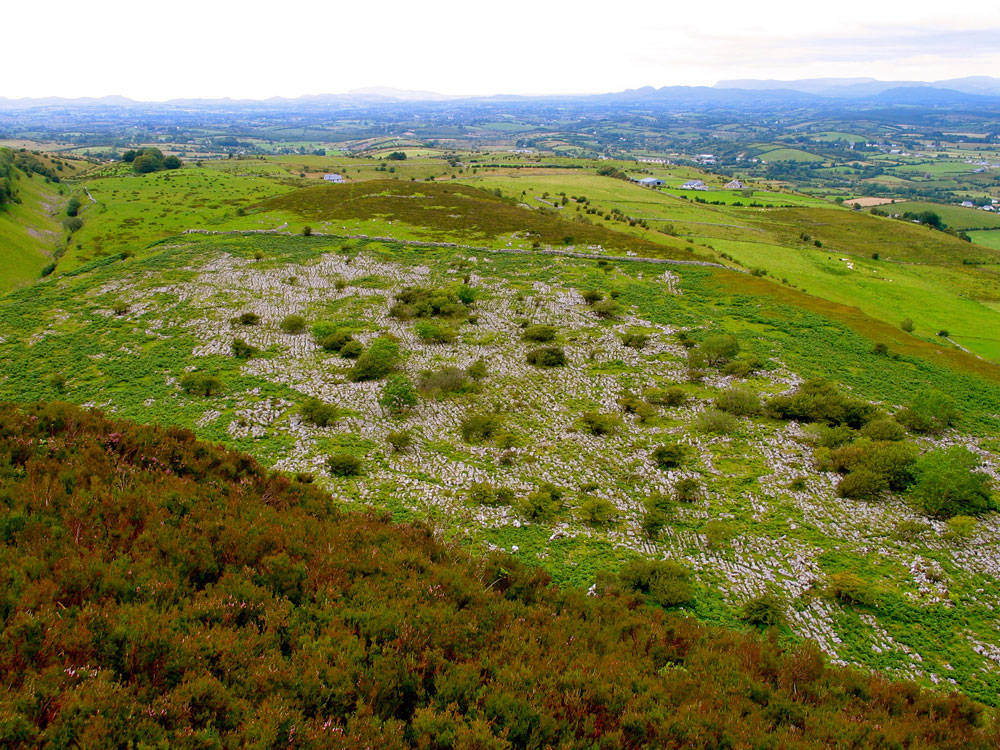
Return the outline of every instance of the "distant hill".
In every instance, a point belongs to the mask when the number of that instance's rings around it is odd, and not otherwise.
[[[59,403],[21,407],[0,403],[0,645],[0,745],[6,747],[162,747],[439,748],[499,750],[542,748],[896,747],[981,749],[994,747],[978,705],[957,694],[941,694],[825,665],[816,647],[710,628],[646,603],[645,589],[658,596],[666,581],[658,563],[643,563],[629,574],[645,588],[609,578],[592,596],[551,588],[544,573],[497,554],[476,559],[441,541],[424,525],[394,525],[380,514],[340,511],[305,475],[292,479],[266,470],[250,457],[197,441],[186,429],[144,427]]]
[[[883,81],[873,78],[827,78],[784,80],[769,80],[747,79],[721,80],[715,84],[715,88],[724,89],[738,89],[762,91],[771,90],[791,90],[826,97],[850,99],[874,96],[893,89],[904,88],[923,88],[946,89],[979,96],[1000,96],[1000,78],[985,76],[975,76],[930,82],[914,81]]]

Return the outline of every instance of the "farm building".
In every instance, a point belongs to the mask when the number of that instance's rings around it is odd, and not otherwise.
[[[702,180],[691,180],[681,185],[680,189],[687,190],[707,190],[708,188]]]
[[[343,183],[344,179],[342,175],[337,173],[329,173],[324,175],[323,180],[336,183]]]
[[[637,183],[643,186],[649,187],[653,187],[662,186],[665,184],[664,180],[656,178],[651,177],[648,177],[637,180]]]
[[[743,190],[746,186],[742,182],[737,179],[733,179],[733,180],[726,184],[725,187],[732,190]]]

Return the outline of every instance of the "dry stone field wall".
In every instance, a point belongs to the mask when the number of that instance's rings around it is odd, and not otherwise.
[[[462,535],[486,541],[517,537],[492,534],[499,530],[545,530],[541,545],[492,542],[510,552],[546,559],[552,544],[567,540],[592,540],[629,554],[680,561],[691,568],[699,585],[735,608],[762,591],[778,591],[789,604],[789,625],[796,634],[812,638],[837,662],[862,664],[930,682],[954,681],[944,650],[956,648],[985,675],[1000,671],[1000,632],[983,625],[1000,604],[996,586],[1000,570],[997,515],[984,516],[971,540],[947,541],[945,523],[920,516],[900,498],[868,503],[837,497],[835,474],[818,471],[799,423],[740,417],[736,433],[718,436],[697,431],[693,423],[720,390],[738,382],[767,396],[790,391],[801,379],[781,365],[741,382],[716,373],[688,388],[693,398],[679,406],[665,406],[645,422],[623,411],[619,399],[644,388],[686,383],[686,353],[673,326],[650,322],[626,307],[616,319],[600,320],[577,290],[535,278],[493,274],[491,256],[462,254],[462,270],[439,262],[396,262],[364,252],[352,257],[330,252],[306,264],[267,264],[223,253],[196,267],[186,281],[170,283],[124,275],[96,292],[130,300],[133,315],[142,314],[149,335],[180,325],[196,338],[190,370],[205,356],[229,356],[237,335],[261,352],[241,365],[243,372],[285,386],[298,396],[275,398],[252,388],[228,395],[228,407],[206,398],[199,426],[219,424],[234,438],[284,436],[292,448],[278,458],[276,469],[309,473],[342,501],[382,504],[387,497],[417,514],[430,516]],[[350,382],[352,361],[323,350],[309,333],[286,334],[278,324],[291,313],[315,321],[351,320],[362,344],[387,334],[396,337],[405,356],[402,368],[415,382],[422,372],[486,362],[487,374],[477,394],[422,399],[411,412],[392,417],[379,404],[384,381]],[[830,571],[831,556],[867,567],[920,608],[941,612],[941,632],[908,639],[897,629],[879,611],[863,614],[819,594]],[[404,288],[442,286],[463,280],[476,291],[475,322],[462,325],[454,343],[428,343],[415,334],[413,323],[390,315],[395,296]],[[520,515],[515,504],[482,505],[470,501],[470,492],[484,482],[523,498],[545,481],[563,488],[565,507],[552,521],[534,522]],[[661,534],[653,540],[641,529],[647,499],[656,491],[668,496],[685,477],[697,480],[699,498],[680,504]],[[539,368],[526,363],[526,352],[538,345],[521,340],[524,321],[555,326],[569,361],[565,367]],[[516,439],[504,446],[464,442],[459,424],[472,413],[496,413]],[[326,470],[330,447],[346,445],[363,457],[363,476],[338,479]],[[329,427],[317,427],[301,418],[298,407],[307,396],[338,406],[342,416]],[[679,469],[663,470],[651,459],[652,449],[670,439],[688,445],[692,458]],[[577,510],[585,498],[602,498],[614,506],[616,518],[605,526],[584,523]],[[610,435],[593,435],[579,425],[585,410],[616,415],[622,426]],[[949,433],[935,442],[962,443],[983,457],[985,470],[998,479],[997,458],[973,439]],[[685,293],[677,275],[657,269],[651,278],[665,296]],[[416,441],[407,451],[392,450],[387,434],[410,428]],[[891,534],[904,521],[925,525],[926,532],[911,541]],[[621,334],[637,329],[649,334],[649,343],[640,350],[623,345]],[[732,534],[720,543],[704,532],[712,522],[724,522]],[[260,325],[236,327],[231,320],[248,311],[260,316]],[[191,399],[176,384],[169,399]]]

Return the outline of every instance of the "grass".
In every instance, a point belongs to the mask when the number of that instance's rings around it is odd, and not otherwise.
[[[927,202],[913,201],[894,206],[884,206],[880,208],[894,212],[912,211],[918,213],[924,211],[932,211],[938,214],[948,227],[958,230],[1000,228],[1000,216],[995,213],[960,206]]]
[[[39,175],[29,176],[20,173],[15,183],[20,203],[12,203],[0,208],[0,292],[4,292],[19,286],[30,284],[38,279],[42,269],[52,261],[53,253],[61,243],[64,234],[60,220],[60,212],[67,199],[59,191],[60,185],[47,183]]]

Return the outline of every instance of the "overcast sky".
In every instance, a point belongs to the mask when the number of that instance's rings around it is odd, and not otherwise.
[[[14,0],[2,12],[4,73],[0,81],[0,97],[121,95],[147,100],[189,97],[259,98],[345,92],[362,87],[383,86],[457,94],[609,92],[648,85],[711,85],[720,79],[870,76],[885,80],[931,80],[974,75],[1000,75],[1000,2],[995,0],[943,3],[924,0],[824,3],[778,0],[625,0],[594,2],[436,0],[393,2],[181,0],[159,3],[113,0],[38,1]]]

